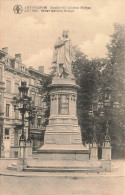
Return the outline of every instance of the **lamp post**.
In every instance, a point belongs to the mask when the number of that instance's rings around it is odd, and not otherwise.
[[[97,107],[98,103],[99,102],[95,101],[92,103],[92,110],[88,112],[89,118],[92,122],[92,136],[93,134],[92,142],[92,146],[94,142],[95,144],[97,142],[96,137],[96,129],[95,118],[95,114],[97,111],[97,109],[98,105]]]
[[[92,137],[93,135],[92,140],[92,144],[90,146],[90,160],[94,161],[92,160],[98,160],[98,149],[96,136],[96,132],[95,119],[95,115],[93,111],[93,110],[97,111],[96,108],[95,104],[93,107],[92,105],[92,111],[88,111],[90,112],[88,113],[90,118],[92,122]],[[93,103],[98,104],[96,102]]]
[[[119,108],[119,103],[115,98],[115,101],[111,100],[114,98],[111,96],[112,89],[110,87],[106,87],[104,91],[104,99],[103,103],[102,110],[103,115],[101,116],[104,116],[106,121],[105,120],[106,126],[105,124],[106,129],[105,134],[105,143],[107,143],[107,138],[111,146],[111,140],[109,134],[109,128],[110,128],[109,124],[109,120],[111,112],[111,110],[112,108],[117,109]]]
[[[13,97],[12,105],[14,106],[14,110],[19,110],[20,114],[21,112],[22,118],[22,126],[21,124],[22,128],[22,133],[20,137],[20,142],[21,140],[24,141],[22,140],[26,141],[26,138],[24,133],[25,119],[25,115],[28,110],[28,107],[27,106],[30,99],[27,94],[28,94],[28,89],[30,89],[26,86],[26,82],[21,82],[21,87],[17,88],[19,89],[19,97]]]
[[[107,119],[106,128],[106,132],[105,139],[104,146],[110,146],[111,142],[111,140],[109,134],[109,124]]]
[[[29,87],[27,87],[26,82],[21,82],[21,86],[17,89],[19,89],[19,96],[17,97],[13,97],[12,105],[14,106],[14,110],[19,110],[20,114],[21,112],[22,118],[22,126],[21,124],[22,129],[22,133],[20,138],[20,142],[22,140],[26,141],[26,137],[24,132],[25,122],[25,118],[29,119],[28,120],[28,140],[30,140],[30,122],[35,116],[35,108],[32,101],[32,98],[28,96],[28,93]],[[25,114],[28,113],[28,117],[25,117]]]
[[[20,151],[18,160],[18,164],[17,169],[20,171],[24,169],[27,165],[27,160],[31,159],[32,157],[32,149],[31,145],[29,141],[31,141],[30,138],[30,121],[34,118],[34,114],[35,108],[32,102],[32,101],[31,97],[28,96],[28,92],[29,88],[27,87],[26,82],[21,82],[21,86],[17,89],[19,89],[19,97],[13,97],[13,99],[12,103],[14,107],[14,110],[19,110],[22,116],[22,126],[21,124],[22,131],[19,142],[20,147]],[[28,138],[26,142],[26,137],[24,131],[25,123],[25,119],[27,118],[28,120]],[[28,113],[28,117],[24,116],[27,114],[25,113]]]
[[[21,87],[19,87],[20,96],[19,103],[21,104],[21,108],[20,106],[19,110],[22,116],[22,134],[20,138],[20,140],[26,140],[26,138],[24,134],[24,124],[25,126],[24,122],[25,118],[24,119],[25,115],[25,114],[27,110],[27,105],[29,101],[29,97],[27,96],[28,92],[28,88],[29,89],[26,85],[26,82],[21,82]]]
[[[116,98],[114,96],[112,99],[111,94],[112,89],[110,87],[106,87],[104,91],[103,97],[101,101],[99,99],[97,103],[94,101],[92,105],[92,111],[89,111],[89,116],[93,118],[91,119],[94,120],[94,125],[95,123],[95,116],[98,112],[98,116],[99,116],[104,119],[105,125],[105,135],[103,145],[103,147],[111,147],[111,141],[109,133],[109,126],[110,128],[109,123],[110,119],[111,111],[112,108],[117,109],[119,108],[119,102],[115,99],[115,101],[112,101],[113,98]],[[102,153],[102,159],[105,156],[103,152]],[[93,125],[93,129],[95,128],[95,135],[96,133],[96,128]],[[109,158],[111,157],[107,157],[105,158]],[[111,156],[110,154],[109,156]]]

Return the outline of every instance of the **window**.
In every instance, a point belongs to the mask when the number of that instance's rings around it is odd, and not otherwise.
[[[18,130],[15,130],[14,133],[14,146],[18,146],[19,135],[18,134]]]
[[[15,93],[19,93],[18,86],[19,88],[19,83],[15,83]]]
[[[9,129],[5,129],[5,135],[9,135]]]
[[[6,80],[6,91],[7,93],[11,93],[11,81],[10,80]]]
[[[39,115],[38,118],[37,127],[40,127],[41,123],[41,117]]]
[[[10,107],[10,105],[8,104],[6,104],[6,117],[9,117]]]
[[[17,69],[21,68],[19,66],[19,62],[16,62],[16,69]]]
[[[4,139],[9,139],[9,129],[5,129],[5,134]]]

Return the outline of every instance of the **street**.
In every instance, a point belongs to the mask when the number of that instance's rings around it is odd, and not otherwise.
[[[3,195],[56,195],[54,194],[61,195],[73,195],[71,194],[80,195],[124,195],[123,191],[124,183],[124,177],[114,177],[116,178],[108,177],[110,178],[100,176],[90,177],[77,178],[57,177],[25,177],[5,176],[0,176],[0,184],[1,182],[0,189],[0,194]]]

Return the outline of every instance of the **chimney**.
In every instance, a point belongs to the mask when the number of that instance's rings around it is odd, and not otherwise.
[[[38,70],[40,73],[44,73],[44,66],[40,66],[39,65]]]
[[[8,47],[4,47],[3,49],[2,47],[2,51],[8,54]]]
[[[21,54],[15,54],[15,59],[21,61]]]

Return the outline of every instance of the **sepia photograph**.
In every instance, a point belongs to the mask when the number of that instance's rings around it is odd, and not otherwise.
[[[0,0],[0,195],[7,195],[105,195],[125,195],[125,0],[119,0],[35,0]]]

